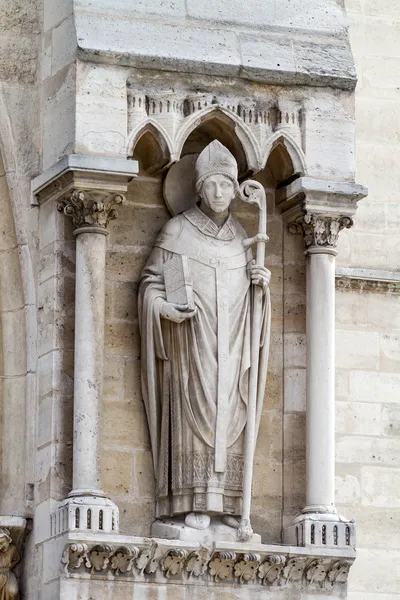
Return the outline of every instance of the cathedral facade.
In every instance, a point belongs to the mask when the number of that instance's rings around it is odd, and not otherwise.
[[[400,18],[394,2],[382,0],[263,0],[204,2],[200,0],[7,0],[1,10],[0,111],[0,430],[0,599],[49,600],[199,600],[298,599],[400,600],[399,556],[400,486],[400,179],[397,159],[400,143]],[[194,283],[183,277],[185,293],[196,320],[185,329],[166,301],[164,284],[152,268],[175,257],[189,258]],[[233,190],[227,220],[216,225],[219,197]],[[204,191],[204,178],[212,176],[215,189],[228,179],[214,202]],[[217,142],[224,150],[208,161],[203,152]],[[250,372],[256,356],[259,363],[253,386]],[[252,531],[241,528],[247,509]],[[236,303],[239,279],[244,293]],[[203,344],[197,356],[201,322]]]

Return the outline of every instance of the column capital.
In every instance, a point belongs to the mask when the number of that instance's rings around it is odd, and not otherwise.
[[[122,193],[106,192],[99,190],[91,190],[89,191],[75,188],[65,197],[58,201],[57,207],[59,211],[72,218],[75,228],[75,234],[85,231],[89,231],[101,233],[107,233],[106,229],[110,221],[117,217],[116,207],[125,201],[125,197]]]
[[[301,177],[277,191],[277,206],[281,211],[291,233],[302,233],[307,251],[336,253],[336,248],[340,231],[353,225],[353,217],[357,208],[357,201],[367,196],[367,187],[351,182],[340,182],[320,180],[309,177]]]
[[[294,234],[299,233],[303,235],[305,247],[307,251],[312,251],[312,249],[320,249],[320,251],[331,249],[332,251],[336,248],[340,231],[345,228],[350,228],[354,223],[353,219],[347,215],[329,216],[312,212],[305,212],[303,215],[288,223],[288,228],[289,232]]]

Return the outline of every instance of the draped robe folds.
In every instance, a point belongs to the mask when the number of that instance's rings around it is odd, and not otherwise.
[[[243,241],[247,236],[240,224],[230,215],[223,227],[219,228],[196,206],[167,222],[160,234],[142,274],[139,285],[139,321],[141,333],[142,389],[149,427],[157,486],[157,518],[195,512],[241,514],[243,475],[244,431],[246,422],[250,360],[251,290],[248,266],[252,259],[251,251],[244,248]],[[188,256],[197,314],[179,324],[160,318],[160,308],[166,297],[162,265],[176,254]],[[263,334],[260,343],[260,368],[266,368],[267,348],[263,348],[268,311],[264,310]],[[258,403],[262,402],[264,389],[258,392]],[[260,378],[265,386],[265,376]]]

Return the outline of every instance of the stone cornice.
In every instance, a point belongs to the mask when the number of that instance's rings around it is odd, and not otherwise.
[[[55,164],[32,180],[31,185],[34,204],[45,202],[49,199],[60,201],[71,194],[75,190],[82,190],[93,195],[97,194],[96,201],[98,200],[98,194],[105,196],[112,193],[123,195],[127,189],[128,182],[138,174],[138,164],[136,160],[108,157],[102,157],[87,155],[76,155],[72,154],[64,157]]]
[[[335,274],[336,280],[336,288],[343,290],[355,290],[361,292],[371,292],[390,295],[400,295],[400,273],[396,272],[358,268],[348,268],[338,267]]]
[[[353,217],[357,208],[357,201],[367,196],[367,189],[363,186],[355,183],[320,180],[309,177],[300,177],[277,192],[277,205],[288,224],[289,233],[303,233],[305,246],[308,251],[312,248],[321,249],[325,248],[334,250],[336,248],[340,231],[345,228],[350,228],[353,224]]]
[[[307,177],[301,177],[277,191],[277,205],[287,221],[291,222],[306,212],[318,214],[328,217],[332,217],[346,216],[351,217],[355,214],[357,207],[357,202],[367,196],[368,191],[366,187],[352,182],[342,182],[323,180]]]
[[[239,30],[222,20],[215,23],[206,20],[200,25],[185,16],[184,20],[163,18],[162,22],[147,17],[141,20],[136,13],[134,20],[127,19],[109,10],[106,19],[97,10],[95,14],[77,13],[75,22],[77,41],[76,56],[81,61],[143,69],[195,73],[206,75],[241,78],[274,85],[300,85],[323,86],[354,90],[356,83],[356,75],[346,28],[336,27],[335,19],[337,11],[330,12],[331,32],[324,25],[323,32],[318,31],[317,22],[304,33],[303,24],[298,29],[293,14],[289,26],[274,25],[272,17],[270,27],[264,21],[260,31],[257,21],[247,28],[245,23]],[[106,39],[118,40],[113,44],[98,43]],[[159,39],[164,39],[164,44],[160,46]],[[142,35],[145,24],[146,36]],[[207,61],[203,58],[207,53]]]
[[[218,542],[206,547],[195,543],[161,539],[154,539],[123,536],[91,534],[83,537],[79,534],[70,534],[63,553],[62,560],[65,575],[69,577],[77,577],[90,573],[91,577],[103,576],[129,581],[156,581],[160,583],[183,581],[188,584],[214,583],[245,584],[330,590],[337,586],[342,586],[346,584],[348,573],[355,557],[355,550],[331,549],[321,547],[309,548]]]
[[[34,197],[39,204],[43,204],[48,201],[56,202],[58,209],[68,216],[72,218],[75,228],[79,230],[106,231],[109,221],[116,218],[115,206],[123,204],[129,181],[138,173],[138,163],[134,160],[78,155],[67,155],[39,176],[32,180],[31,188]]]

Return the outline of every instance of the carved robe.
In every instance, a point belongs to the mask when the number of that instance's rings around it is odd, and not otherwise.
[[[251,288],[248,266],[252,258],[251,251],[244,248],[243,241],[247,236],[243,228],[231,215],[220,229],[196,206],[167,222],[160,234],[142,274],[139,286],[139,315],[142,345],[142,390],[149,425],[157,487],[157,517],[173,516],[193,511],[214,514],[227,513],[239,515],[241,511],[244,435],[246,421],[250,359]],[[189,261],[197,315],[179,324],[160,318],[160,306],[166,299],[162,265],[176,254],[186,255]],[[266,370],[267,350],[263,351],[261,339],[260,371]],[[259,406],[261,406],[265,384],[265,375],[260,380]],[[268,312],[264,309],[264,320],[266,325]]]

